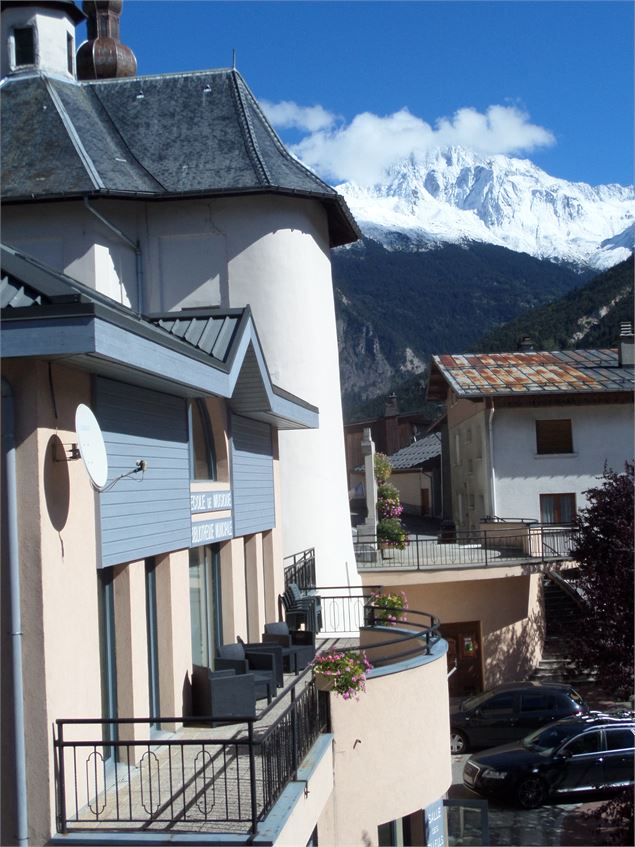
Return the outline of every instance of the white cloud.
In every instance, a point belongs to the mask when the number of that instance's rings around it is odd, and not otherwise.
[[[283,129],[293,128],[313,133],[323,130],[331,126],[337,120],[337,116],[329,112],[320,105],[305,107],[300,106],[292,101],[282,101],[278,103],[272,103],[266,100],[259,100],[260,105],[271,123],[276,127]]]
[[[440,117],[433,126],[404,108],[390,115],[380,116],[367,112],[359,114],[349,123],[338,122],[336,117],[319,106],[304,108],[294,103],[287,102],[278,104],[267,104],[265,110],[274,124],[282,128],[289,127],[304,130],[308,134],[291,149],[303,162],[329,180],[349,180],[367,185],[382,179],[385,169],[409,156],[422,157],[435,148],[459,145],[484,155],[527,153],[537,148],[555,143],[554,135],[546,129],[531,122],[528,114],[514,106],[491,105],[483,114],[472,108],[461,108],[450,118]]]

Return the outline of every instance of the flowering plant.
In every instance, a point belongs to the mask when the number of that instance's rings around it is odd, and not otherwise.
[[[346,700],[353,698],[361,691],[365,691],[366,672],[372,668],[366,657],[365,653],[361,652],[349,651],[345,652],[337,652],[315,657],[313,664],[314,677],[319,678],[323,681],[330,682],[332,689]]]
[[[379,543],[402,550],[405,549],[407,541],[407,533],[398,518],[394,517],[385,517],[378,522],[377,529],[377,536]]]
[[[375,592],[371,595],[370,602],[373,609],[375,622],[384,624],[390,626],[394,625],[398,622],[407,620],[405,612],[408,608],[407,598],[404,592],[394,592],[384,594],[380,592]]]
[[[403,513],[403,507],[400,503],[399,493],[395,486],[389,483],[384,483],[378,487],[377,511],[380,519],[391,518],[397,518]]]

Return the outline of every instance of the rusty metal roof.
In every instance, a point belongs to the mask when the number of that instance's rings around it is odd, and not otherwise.
[[[428,393],[429,399],[442,399],[448,386],[460,397],[475,398],[486,396],[542,395],[562,393],[633,391],[634,383],[633,367],[623,367],[619,365],[617,349],[451,355],[433,356]]]

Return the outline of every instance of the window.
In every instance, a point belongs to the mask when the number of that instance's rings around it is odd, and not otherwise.
[[[69,33],[67,33],[67,67],[69,74],[73,75],[74,46],[74,41],[73,36]]]
[[[540,506],[541,522],[547,524],[571,524],[575,520],[576,508],[575,494],[571,493],[565,493],[561,494],[540,494]]]
[[[635,736],[632,730],[627,728],[621,729],[616,728],[606,730],[607,748],[609,750],[614,750],[633,749]]]
[[[536,451],[539,455],[546,454],[564,454],[573,452],[572,431],[572,423],[570,419],[555,419],[551,420],[535,420],[536,432]]]
[[[218,545],[191,548],[189,556],[189,573],[191,618],[192,658],[193,664],[203,667],[212,668],[216,644],[222,643],[222,627],[220,607],[220,554]]]
[[[480,713],[489,715],[494,713],[502,715],[504,714],[513,713],[514,697],[513,693],[505,693],[496,695],[482,704]]]
[[[147,638],[148,679],[149,683],[149,703],[150,717],[160,715],[159,677],[158,620],[156,572],[156,562],[154,558],[145,560],[146,625]],[[154,729],[160,728],[155,724]]]
[[[35,64],[35,32],[33,26],[25,27],[15,28],[13,32],[14,39],[15,61],[15,67],[17,67]]]
[[[207,409],[202,401],[195,401],[190,404],[190,443],[191,479],[216,479],[216,461],[212,431]]]
[[[601,748],[599,731],[594,731],[578,736],[566,745],[566,750],[572,755],[578,755],[598,752]]]
[[[552,697],[542,693],[521,694],[521,704],[520,708],[521,712],[545,711],[553,707],[553,699]]]

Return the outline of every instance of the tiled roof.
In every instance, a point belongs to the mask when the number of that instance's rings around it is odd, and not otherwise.
[[[634,386],[633,367],[619,367],[617,349],[453,355],[433,356],[428,392],[429,399],[442,399],[448,386],[460,397],[535,395],[623,391],[632,391]]]
[[[394,470],[400,470],[407,469],[418,466],[429,460],[441,455],[441,433],[433,433],[411,444],[389,457],[390,463]]]
[[[220,70],[80,82],[64,81],[38,73],[9,77],[2,82],[2,174],[3,202],[34,200],[75,196],[170,197],[270,192],[317,198],[326,207],[332,247],[358,239],[360,233],[345,202],[337,192],[290,155],[266,119],[250,89],[235,69]]]

